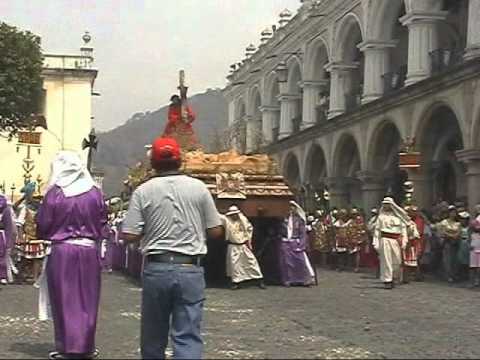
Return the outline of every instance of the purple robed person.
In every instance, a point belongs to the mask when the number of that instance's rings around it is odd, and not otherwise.
[[[290,204],[290,213],[282,225],[281,234],[281,241],[279,249],[279,261],[282,284],[286,286],[295,285],[303,285],[307,286],[311,284],[314,275],[313,270],[306,254],[307,246],[306,219],[304,211],[299,205],[292,201]]]
[[[72,355],[90,359],[99,353],[95,350],[95,334],[100,295],[101,275],[101,267],[99,249],[100,242],[108,236],[107,209],[102,193],[96,186],[90,174],[83,164],[78,154],[68,151],[61,151],[52,162],[52,174],[47,192],[37,214],[37,230],[39,237],[51,241],[51,250],[43,276],[45,276],[54,324],[56,351],[49,354],[51,359],[62,359]]]
[[[13,282],[12,266],[13,264],[9,254],[14,246],[16,234],[16,227],[14,223],[12,210],[5,196],[0,195],[0,283],[5,284],[8,282]]]

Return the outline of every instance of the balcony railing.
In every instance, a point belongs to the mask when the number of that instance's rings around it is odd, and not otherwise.
[[[437,74],[445,71],[463,62],[463,50],[448,48],[441,48],[430,52],[431,68],[433,74]]]
[[[319,124],[325,123],[328,119],[328,104],[326,105],[320,105],[316,107],[316,123]]]
[[[301,128],[302,120],[302,116],[298,116],[292,119],[292,131],[293,133],[297,133],[300,132]]]
[[[272,129],[272,137],[274,142],[278,141],[279,139],[280,128],[278,127],[276,127]]]
[[[347,112],[355,110],[357,108],[361,105],[362,94],[360,93],[350,93],[345,95],[345,104],[346,110]]]
[[[393,92],[403,87],[404,87],[407,74],[407,69],[408,71],[407,65],[403,65],[396,71],[387,73],[382,75],[384,87],[384,94],[388,94]]]

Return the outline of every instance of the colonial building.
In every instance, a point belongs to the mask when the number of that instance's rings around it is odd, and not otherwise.
[[[236,144],[242,151],[251,152],[263,149],[276,157],[289,184],[299,191],[322,194],[324,189],[329,189],[332,206],[358,205],[368,209],[377,205],[388,190],[400,198],[403,184],[407,177],[415,184],[415,199],[419,206],[428,208],[437,201],[467,199],[471,207],[480,202],[480,0],[303,0],[298,13],[293,14],[286,10],[280,14],[279,24],[262,32],[260,46],[249,45],[246,58],[232,67],[224,93],[229,103],[229,121],[231,126],[240,129]],[[420,153],[420,168],[400,170],[398,152],[408,139],[415,139],[415,150]]]
[[[75,150],[82,153],[86,160],[87,155],[86,151],[82,151],[82,140],[88,137],[92,127],[92,100],[93,86],[98,72],[93,67],[93,49],[88,45],[90,37],[87,32],[83,38],[84,44],[79,55],[58,55],[48,54],[44,55],[43,82],[44,96],[39,116],[44,118],[47,128],[38,127],[32,131],[24,131],[9,142],[4,135],[0,140],[0,162],[2,170],[0,178],[0,190],[16,198],[20,195],[19,191],[23,186],[26,177],[44,184],[49,179],[51,161],[56,153],[60,150]]]

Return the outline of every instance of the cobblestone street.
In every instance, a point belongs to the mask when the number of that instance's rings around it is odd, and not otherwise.
[[[480,292],[460,286],[451,287],[439,282],[414,283],[386,292],[370,274],[339,273],[320,270],[320,285],[313,288],[294,288],[270,287],[265,291],[254,288],[232,291],[224,289],[208,289],[207,296],[204,330],[207,358],[422,358],[474,358],[480,356],[478,299]],[[137,284],[119,274],[104,275],[102,301],[97,339],[102,358],[139,358],[139,304],[141,292]],[[51,324],[35,320],[37,291],[31,286],[16,285],[0,288],[0,356],[8,358],[45,358],[48,352],[53,349]]]

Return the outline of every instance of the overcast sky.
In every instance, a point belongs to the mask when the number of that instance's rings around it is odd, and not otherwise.
[[[261,31],[278,21],[278,14],[285,8],[295,11],[300,5],[300,0],[0,0],[0,20],[41,35],[43,51],[47,53],[77,53],[82,43],[81,37],[86,29],[92,34],[96,67],[100,70],[95,89],[102,95],[94,101],[95,126],[102,131],[123,124],[135,112],[153,110],[167,104],[171,93],[176,91],[179,69],[185,69],[191,95],[204,91],[210,87],[223,87],[230,64],[243,59],[246,47],[251,43],[258,45]]]

